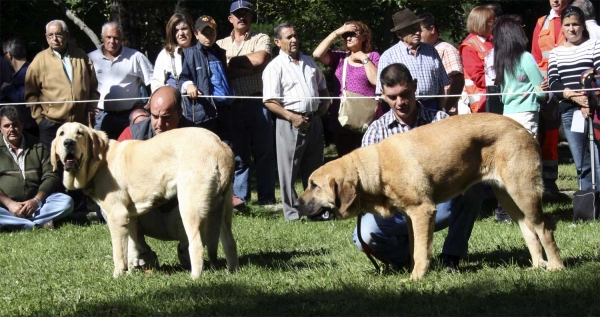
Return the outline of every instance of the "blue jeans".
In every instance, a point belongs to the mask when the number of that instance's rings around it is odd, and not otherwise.
[[[475,184],[463,194],[443,203],[436,205],[435,232],[450,227],[443,248],[442,253],[466,258],[468,249],[468,242],[475,221],[481,209],[484,184]],[[361,232],[364,242],[370,247],[372,251],[380,257],[401,266],[407,263],[410,256],[408,230],[405,217],[400,211],[396,211],[393,217],[385,218],[369,213],[365,214],[361,221]],[[362,247],[357,237],[356,227],[353,234],[353,241],[362,252]]]
[[[573,119],[573,115],[577,108],[569,108],[561,114],[564,130],[574,162],[575,163],[578,177],[578,181],[581,190],[592,190],[591,167],[591,160],[589,148],[589,142],[587,137],[588,131],[587,122],[584,133],[580,133],[571,131],[571,126]],[[595,152],[596,182],[598,184],[598,178],[600,175],[597,144],[596,146],[595,142],[593,148]]]
[[[251,194],[250,177],[251,155],[253,155],[256,169],[258,204],[270,204],[275,202],[275,173],[276,167],[275,163],[273,125],[270,112],[263,104],[261,99],[245,99],[235,101],[231,106],[232,128],[232,143],[235,156],[234,194],[245,201],[250,200]]]
[[[66,216],[72,212],[74,203],[72,198],[65,194],[59,193],[55,193],[48,196],[42,207],[34,212],[29,218],[21,218],[14,215],[7,210],[4,206],[0,206],[0,224],[13,229],[32,229],[35,225],[39,225],[51,220],[57,219]]]
[[[107,133],[109,139],[117,140],[121,133],[130,125],[129,118],[130,111],[118,112],[120,113],[107,112],[101,109],[98,109],[99,111],[95,118],[95,122],[94,129],[103,131]]]

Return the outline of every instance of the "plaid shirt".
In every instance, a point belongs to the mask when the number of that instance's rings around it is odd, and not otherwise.
[[[437,111],[425,108],[417,102],[418,110],[417,119],[413,127],[399,121],[395,116],[393,110],[390,110],[377,120],[370,125],[363,137],[361,146],[363,147],[381,142],[384,139],[395,134],[407,132],[414,128],[447,118],[449,115],[441,111]]]
[[[400,42],[388,49],[381,55],[378,66],[376,93],[381,95],[381,89],[380,76],[383,69],[387,66],[394,63],[402,63],[408,68],[413,78],[417,78],[418,82],[416,92],[416,96],[438,95],[439,92],[443,92],[443,88],[450,84],[449,78],[439,55],[434,47],[426,43],[420,43],[417,49],[417,56],[412,55],[409,48],[404,42]]]
[[[452,45],[442,40],[438,40],[434,45],[434,46],[441,58],[444,67],[446,72],[449,76],[458,73],[463,73],[463,66],[461,57],[459,51]]]
[[[239,47],[234,40],[233,33],[229,36],[216,42],[222,49],[226,50],[226,54],[227,60],[237,56],[243,56],[255,52],[263,50],[270,54],[271,54],[271,45],[269,36],[265,34],[249,31],[246,35],[245,39]],[[262,81],[262,73],[260,72],[251,75],[238,77],[229,81],[234,91],[236,96],[247,96],[262,92],[263,88]]]

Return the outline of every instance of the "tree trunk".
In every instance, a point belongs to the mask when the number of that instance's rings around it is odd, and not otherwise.
[[[97,48],[101,47],[101,42],[95,33],[78,17],[77,17],[75,13],[68,8],[66,6],[62,0],[52,0],[53,4],[59,7],[62,12],[76,25],[87,35]]]

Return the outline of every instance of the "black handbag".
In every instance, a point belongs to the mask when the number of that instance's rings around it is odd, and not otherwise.
[[[595,143],[593,127],[593,119],[597,104],[595,94],[588,93],[588,102],[590,109],[590,115],[586,120],[587,125],[588,141],[587,146],[584,150],[589,150],[590,154],[591,164],[592,188],[591,190],[579,190],[574,193],[573,202],[573,218],[574,222],[581,220],[582,221],[589,221],[598,219],[600,208],[600,196],[596,188],[596,180],[599,175],[595,175]],[[582,73],[582,84],[583,88],[592,88],[592,82],[595,82],[594,73],[593,69]],[[583,154],[582,156],[582,164],[583,162]]]

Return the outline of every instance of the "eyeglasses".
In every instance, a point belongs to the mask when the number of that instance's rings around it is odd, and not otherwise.
[[[356,37],[358,36],[358,32],[346,32],[341,35],[341,37],[344,39],[346,39],[350,37]]]
[[[49,39],[55,38],[60,39],[64,38],[65,34],[64,32],[59,32],[57,33],[46,33],[46,37]]]

